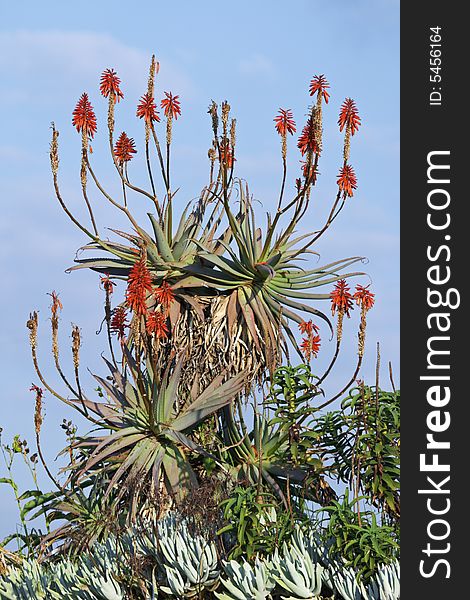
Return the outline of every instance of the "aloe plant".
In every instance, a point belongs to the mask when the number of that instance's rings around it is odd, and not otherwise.
[[[93,402],[83,399],[85,406],[101,419],[102,428],[112,431],[106,435],[88,436],[79,443],[88,450],[89,456],[84,460],[78,475],[79,480],[88,476],[95,467],[109,474],[108,495],[114,488],[119,487],[121,494],[132,487],[135,495],[141,494],[142,486],[135,486],[135,480],[148,481],[154,490],[159,491],[161,476],[170,495],[180,499],[193,487],[197,486],[197,479],[187,457],[187,451],[208,454],[186,435],[200,422],[231,402],[243,387],[245,378],[243,373],[224,382],[225,373],[216,377],[208,387],[188,404],[182,406],[178,394],[184,355],[179,357],[171,375],[168,367],[161,382],[149,361],[144,372],[128,351],[124,350],[133,384],[107,361],[113,380],[113,384],[100,377],[95,377],[108,395],[108,402]]]
[[[286,499],[283,490],[287,478],[293,485],[291,491],[294,495],[301,492],[305,497],[318,501],[313,485],[311,490],[303,490],[302,485],[308,477],[319,479],[323,471],[322,461],[314,457],[309,458],[308,462],[298,465],[289,460],[289,443],[290,433],[288,428],[284,427],[275,420],[270,420],[264,416],[259,414],[254,415],[252,431],[248,433],[242,412],[238,411],[238,424],[234,417],[234,408],[232,404],[223,409],[223,430],[225,442],[229,448],[229,452],[238,472],[239,479],[246,480],[251,484],[256,484],[260,481],[265,484],[286,504]]]
[[[231,300],[227,305],[227,318],[230,309],[238,311],[251,335],[252,342],[256,348],[263,344],[268,354],[275,356],[281,340],[285,354],[288,354],[284,339],[278,335],[283,330],[297,349],[297,343],[288,322],[294,321],[299,324],[304,321],[303,313],[314,315],[330,323],[325,314],[300,300],[329,300],[329,293],[312,293],[308,290],[336,282],[340,279],[363,274],[358,272],[340,274],[342,270],[362,259],[358,257],[349,258],[309,270],[302,269],[296,262],[303,259],[308,252],[309,243],[304,247],[298,244],[310,234],[294,237],[294,231],[299,219],[295,215],[283,232],[279,227],[278,214],[273,218],[269,216],[265,236],[257,225],[248,192],[238,180],[238,197],[242,219],[237,219],[226,198],[219,197],[230,225],[233,241],[232,245],[222,243],[226,250],[225,256],[217,256],[201,243],[200,262],[187,266],[184,270],[229,295]],[[267,364],[272,371],[278,364],[276,360]]]

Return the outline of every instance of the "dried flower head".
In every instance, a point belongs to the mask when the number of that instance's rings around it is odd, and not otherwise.
[[[164,111],[165,116],[168,118],[172,118],[177,119],[180,114],[181,116],[181,108],[178,94],[175,96],[170,92],[164,92],[166,97],[166,98],[162,99],[161,103],[161,107]]]
[[[217,153],[215,149],[212,146],[208,151],[208,157],[211,162],[213,162],[215,161],[217,157]]]
[[[353,192],[357,187],[357,179],[353,167],[349,165],[344,165],[340,170],[337,179],[337,183],[341,191],[343,191],[345,196],[352,197],[354,192]]]
[[[350,98],[346,98],[341,107],[338,123],[341,132],[345,128],[351,132],[353,136],[358,129],[361,123],[361,119],[359,116],[355,101]]]
[[[133,154],[137,152],[135,148],[135,143],[133,138],[129,138],[125,132],[122,132],[116,142],[114,150],[115,155],[118,162],[121,166],[125,163],[129,162],[133,158]]]
[[[93,138],[97,130],[97,123],[95,114],[92,106],[88,98],[87,93],[83,93],[78,102],[73,112],[72,123],[77,130],[89,138]]]
[[[63,306],[58,296],[57,292],[53,291],[49,295],[52,297],[52,302],[50,307],[51,311],[52,342],[52,352],[55,359],[58,360],[59,352],[58,337],[59,315],[59,311],[63,309]]]
[[[208,110],[208,114],[210,114],[212,119],[212,127],[214,134],[215,137],[217,137],[218,125],[218,106],[216,102],[212,101],[211,105],[210,105]]]
[[[166,312],[169,309],[175,298],[175,295],[170,285],[165,281],[163,281],[160,287],[155,288],[153,292],[155,298],[158,304],[160,304]]]
[[[289,133],[292,135],[296,132],[296,125],[294,120],[292,111],[289,109],[279,109],[278,114],[274,119],[276,129],[279,134],[284,137]]]
[[[168,328],[166,316],[159,310],[150,312],[147,316],[146,323],[146,330],[149,335],[154,335],[158,339],[167,339],[169,330]]]
[[[127,313],[125,307],[119,305],[113,312],[110,324],[110,328],[111,332],[116,333],[119,339],[124,338],[125,330],[129,325],[127,321]]]
[[[100,91],[103,97],[107,98],[111,95],[115,103],[120,101],[124,96],[119,86],[120,86],[121,81],[114,69],[110,69],[108,68],[102,73],[100,83]]]
[[[149,69],[148,86],[147,91],[149,96],[154,97],[155,76],[158,74],[160,65],[158,61],[156,61],[155,55],[152,55]]]
[[[147,294],[152,291],[152,278],[149,270],[147,266],[147,262],[145,254],[142,254],[139,260],[134,265],[130,271],[128,278],[128,283],[126,293],[126,300],[129,307],[136,315],[143,315],[147,313]]]
[[[223,101],[221,107],[221,119],[223,124],[224,130],[224,132],[226,132],[229,116],[231,108],[229,103],[227,101]]]
[[[317,92],[319,97],[323,97],[323,98],[328,105],[329,98],[329,94],[327,90],[330,86],[324,75],[317,75],[312,78],[309,90],[311,96],[314,96]]]
[[[356,304],[366,311],[370,310],[373,306],[375,302],[375,294],[368,289],[369,285],[365,287],[359,284],[356,286],[356,290],[353,297],[356,302]]]
[[[81,345],[81,335],[79,327],[73,324],[72,329],[72,349],[73,361],[75,369],[78,370],[80,361],[80,357],[79,352]]]
[[[367,319],[367,313],[373,306],[375,301],[373,293],[369,291],[368,286],[357,285],[356,290],[353,297],[356,301],[357,305],[361,307],[361,317],[358,335],[358,354],[361,358],[364,354],[365,348],[365,342]]]
[[[230,132],[230,143],[232,148],[235,148],[236,142],[236,120],[234,117],[231,121]]]
[[[350,316],[349,312],[353,306],[352,297],[349,286],[344,279],[340,279],[336,284],[333,290],[330,295],[331,301],[332,314],[334,315],[337,310],[340,314],[345,314],[349,317]]]
[[[35,351],[37,343],[38,320],[38,316],[36,310],[35,312],[30,313],[30,317],[27,322],[26,325],[30,332],[29,339],[32,350]]]
[[[43,419],[42,409],[43,407],[42,403],[44,390],[33,383],[29,390],[34,392],[36,396],[35,401],[35,409],[34,416],[35,430],[37,435],[39,435],[42,427]]]
[[[51,126],[52,130],[52,138],[50,146],[50,155],[51,169],[54,176],[56,176],[58,171],[59,165],[58,143],[59,131],[57,131],[53,122]]]
[[[160,122],[160,118],[157,109],[153,96],[146,92],[141,98],[136,111],[136,116],[140,118],[144,118],[145,122],[150,125],[153,122]]]

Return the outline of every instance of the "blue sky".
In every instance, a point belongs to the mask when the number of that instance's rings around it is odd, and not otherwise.
[[[111,66],[120,74],[125,100],[117,108],[118,127],[141,142],[142,126],[134,117],[137,100],[145,91],[150,56],[154,52],[161,65],[156,91],[158,97],[166,90],[180,95],[183,113],[174,126],[174,177],[182,204],[197,195],[208,174],[207,152],[210,142],[210,123],[206,110],[211,100],[229,100],[238,126],[238,175],[246,178],[256,199],[267,209],[272,208],[279,189],[281,170],[279,142],[272,120],[279,107],[291,108],[301,129],[309,101],[308,84],[313,74],[325,74],[331,85],[331,102],[325,109],[324,150],[320,167],[321,178],[304,228],[316,228],[322,223],[335,191],[335,178],[341,162],[341,138],[336,125],[340,104],[348,95],[356,100],[364,124],[353,140],[351,162],[358,176],[359,188],[332,229],[317,248],[325,263],[350,255],[368,256],[367,270],[377,297],[376,309],[370,313],[367,354],[361,377],[372,383],[375,376],[375,343],[381,343],[383,385],[387,384],[387,363],[392,360],[397,383],[399,378],[399,8],[398,0],[367,0],[324,2],[299,0],[292,2],[239,0],[230,7],[211,0],[197,3],[187,0],[176,3],[146,2],[136,4],[85,0],[78,4],[47,1],[2,5],[0,23],[0,112],[2,119],[0,146],[2,218],[0,222],[0,271],[2,279],[0,340],[2,388],[0,395],[0,423],[8,440],[17,432],[33,442],[33,398],[28,389],[37,380],[31,366],[25,323],[31,309],[39,309],[43,334],[39,337],[43,362],[47,364],[49,347],[47,319],[51,290],[59,290],[64,307],[62,318],[62,353],[68,354],[70,322],[80,325],[84,337],[82,362],[95,372],[101,369],[99,353],[105,348],[105,340],[94,335],[102,318],[97,276],[89,272],[63,273],[85,241],[54,201],[48,162],[51,120],[60,131],[61,157],[60,175],[63,194],[76,213],[86,218],[79,192],[80,139],[71,125],[71,113],[81,92],[88,91],[104,133],[106,103],[98,94],[99,73]],[[65,443],[58,424],[67,413],[46,396],[46,423],[43,436],[47,455],[52,459]],[[354,364],[356,316],[345,325],[351,339],[332,379],[332,389],[346,380]],[[0,537],[11,531],[16,515],[10,491],[0,485]],[[112,172],[106,150],[106,137],[97,135],[93,161],[105,180]],[[97,219],[107,225],[121,228],[124,224],[95,197]],[[300,164],[293,139],[289,145],[291,190]],[[21,486],[29,485],[24,468],[17,471]],[[135,167],[136,179],[145,182],[144,173]]]

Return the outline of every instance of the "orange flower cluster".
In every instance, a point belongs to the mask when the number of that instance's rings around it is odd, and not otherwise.
[[[51,296],[52,300],[51,308],[51,312],[53,317],[57,317],[59,311],[63,309],[63,306],[61,301],[60,301],[58,293],[56,291],[52,291],[49,295]]]
[[[350,292],[350,289],[345,280],[341,278],[336,284],[333,290],[330,295],[331,301],[332,315],[335,315],[336,310],[341,314],[346,314],[349,318],[350,312],[353,306],[352,296]]]
[[[357,131],[361,123],[361,119],[359,116],[357,108],[355,102],[351,98],[347,98],[343,103],[340,113],[338,123],[341,133],[345,127],[350,130],[352,135]]]
[[[101,74],[100,87],[100,91],[103,97],[108,98],[112,92],[114,95],[114,103],[119,102],[124,96],[119,86],[120,86],[121,81],[114,69],[107,69]]]
[[[285,137],[289,132],[292,136],[296,131],[296,125],[294,120],[292,111],[289,109],[279,109],[279,114],[273,119],[275,123],[275,127],[277,131],[281,136]]]
[[[308,165],[308,161],[300,161],[302,166],[302,172],[305,179],[311,178],[311,182],[315,183],[318,173],[318,167],[317,167],[313,164]]]
[[[146,326],[148,334],[152,334],[159,339],[167,339],[169,330],[167,320],[170,307],[176,297],[170,285],[164,280],[161,285],[153,290],[153,294],[157,302],[160,306],[160,309],[154,311],[147,316]]]
[[[158,287],[153,288],[152,281],[152,277],[147,265],[145,254],[142,254],[140,258],[134,265],[129,274],[126,295],[126,301],[128,306],[134,313],[138,317],[145,317],[145,325],[147,333],[154,336],[159,339],[167,339],[169,330],[167,320],[170,307],[176,297],[169,283],[165,281]],[[115,312],[111,325],[114,330],[122,331],[122,317],[126,318],[124,313]],[[149,295],[153,295],[157,304],[159,305],[157,309],[149,312],[147,305],[147,300]]]
[[[95,113],[86,93],[83,93],[78,102],[73,112],[72,119],[72,125],[76,128],[78,132],[84,132],[89,138],[93,138],[97,130],[97,122]]]
[[[344,165],[340,170],[336,180],[340,190],[344,192],[345,196],[351,197],[353,196],[353,192],[357,187],[357,179],[353,167],[349,165]]]
[[[310,362],[312,358],[316,358],[321,346],[321,337],[318,335],[319,329],[310,319],[308,322],[304,321],[299,324],[299,331],[308,337],[303,338],[300,347],[307,361]]]
[[[375,294],[369,291],[368,286],[364,287],[358,284],[356,287],[356,290],[353,297],[357,304],[359,306],[366,311],[370,310],[373,306],[375,302]]]
[[[116,158],[118,162],[121,166],[125,163],[129,162],[132,158],[135,153],[137,152],[135,148],[135,143],[133,138],[129,138],[125,132],[122,132],[119,137],[115,145],[114,151]]]
[[[316,135],[315,122],[313,116],[311,115],[303,129],[301,134],[298,140],[298,147],[303,155],[308,151],[315,153],[319,151],[318,144],[316,140]]]
[[[107,275],[100,277],[100,282],[103,287],[105,291],[109,296],[112,295],[114,286],[116,285],[110,278],[109,274],[105,274]]]
[[[126,294],[126,300],[129,307],[136,315],[145,315],[147,312],[147,293],[153,291],[152,282],[152,278],[148,267],[144,253],[134,265],[130,271],[128,278],[128,282]]]
[[[161,102],[161,107],[164,111],[164,113],[167,118],[171,117],[177,119],[180,114],[181,116],[181,108],[179,99],[179,95],[173,96],[171,92],[164,92],[166,97]]]
[[[136,116],[140,118],[144,118],[145,122],[149,124],[154,121],[156,122],[160,122],[160,119],[154,99],[152,95],[146,92],[141,98],[136,111]]]
[[[313,77],[310,83],[310,95],[313,96],[317,93],[322,96],[327,104],[329,100],[329,94],[326,90],[330,87],[324,75],[318,75]]]
[[[223,139],[220,144],[219,148],[220,154],[220,161],[225,164],[227,168],[232,168],[233,164],[236,159],[234,159],[232,148],[228,139]]]
[[[127,322],[127,314],[126,309],[122,306],[118,306],[113,312],[112,318],[110,324],[110,330],[115,333],[117,333],[119,339],[122,339],[124,336],[124,330],[129,326]]]
[[[147,333],[155,335],[156,338],[161,339],[167,339],[169,330],[167,323],[167,317],[164,313],[159,310],[150,312],[147,316],[146,325]]]
[[[154,292],[154,296],[158,303],[163,307],[165,311],[168,311],[175,297],[174,293],[170,285],[165,281],[163,281],[160,287],[155,288]]]

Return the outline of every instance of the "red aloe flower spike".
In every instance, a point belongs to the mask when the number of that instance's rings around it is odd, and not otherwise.
[[[102,73],[100,83],[100,91],[103,97],[108,98],[112,92],[114,96],[114,103],[119,102],[124,96],[119,86],[120,86],[121,81],[114,69],[110,69],[108,68]]]
[[[368,288],[368,286],[364,287],[358,284],[356,287],[356,290],[353,296],[354,300],[356,300],[357,305],[364,309],[366,311],[370,310],[373,306],[375,302],[375,294],[371,292]]]
[[[122,132],[119,137],[115,145],[114,153],[118,162],[121,166],[125,163],[130,161],[133,157],[132,155],[137,152],[135,148],[135,143],[133,138],[129,138],[125,132]]]
[[[303,321],[298,325],[299,329],[302,334],[312,335],[314,332],[317,333],[319,332],[319,327],[312,322],[312,320],[308,320],[310,321]]]
[[[311,114],[308,119],[307,123],[304,127],[298,141],[298,147],[303,155],[308,151],[318,154],[319,148],[316,138],[316,133],[315,122],[314,118]]]
[[[62,303],[59,298],[59,294],[55,291],[52,291],[49,295],[51,296],[52,300],[51,308],[51,312],[53,317],[57,317],[59,311],[63,309],[63,307]]]
[[[344,128],[349,129],[352,136],[358,130],[361,123],[361,119],[359,116],[355,101],[348,97],[343,103],[341,107],[338,123],[341,133]]]
[[[156,122],[160,122],[160,119],[153,96],[146,92],[141,98],[136,111],[136,116],[140,118],[144,118],[145,122],[149,124],[154,121]]]
[[[165,311],[168,311],[175,298],[175,295],[170,285],[165,281],[163,281],[160,287],[155,288],[153,293],[155,298],[159,304],[163,307]]]
[[[315,183],[318,173],[318,167],[311,163],[309,167],[309,161],[300,161],[302,166],[302,172],[305,179],[307,179],[310,177],[312,182]]]
[[[219,145],[220,153],[220,158],[221,162],[225,164],[227,168],[231,168],[233,164],[236,159],[233,156],[233,152],[228,139],[223,139]]]
[[[165,316],[162,312],[158,311],[154,311],[149,313],[146,320],[146,330],[149,335],[154,335],[158,339],[167,339],[169,331]]]
[[[309,335],[309,337],[303,339],[301,343],[301,349],[307,361],[310,362],[312,358],[316,358],[320,349],[321,343],[321,339],[319,335]]]
[[[93,138],[97,130],[97,125],[96,116],[94,112],[93,107],[89,101],[87,93],[83,93],[78,102],[73,112],[72,120],[72,124],[78,131],[83,133],[90,138]]]
[[[113,315],[110,324],[110,329],[112,332],[117,333],[119,339],[122,339],[124,336],[124,331],[129,325],[127,322],[127,314],[126,310],[123,306],[119,306],[113,311]]]
[[[343,191],[345,196],[353,197],[353,192],[357,187],[357,179],[353,167],[349,165],[344,165],[340,170],[337,179],[337,183],[341,191]]]
[[[126,292],[126,300],[129,307],[136,315],[143,315],[147,313],[147,292],[152,292],[152,280],[150,272],[148,269],[145,255],[142,255],[138,261],[134,265],[130,271],[128,278],[128,284]]]
[[[173,118],[177,119],[180,114],[181,116],[181,108],[179,99],[179,95],[173,96],[171,92],[164,92],[166,97],[161,102],[161,107],[164,111],[165,116],[168,118]]]
[[[113,291],[116,284],[111,280],[109,274],[105,274],[107,275],[101,277],[100,279],[100,283],[105,291],[109,296],[112,295]]]
[[[344,279],[340,279],[336,284],[333,290],[330,295],[331,301],[332,315],[336,314],[335,313],[337,309],[339,313],[345,314],[349,317],[350,316],[349,312],[353,306],[352,296],[349,290],[349,287]]]
[[[313,96],[317,92],[319,96],[323,96],[324,100],[328,105],[330,94],[326,91],[330,86],[324,75],[317,75],[312,78],[310,85],[310,95]]]
[[[292,111],[289,109],[279,109],[279,114],[273,119],[275,123],[275,127],[277,131],[281,136],[285,137],[289,132],[292,136],[296,131],[296,125],[294,120]]]

